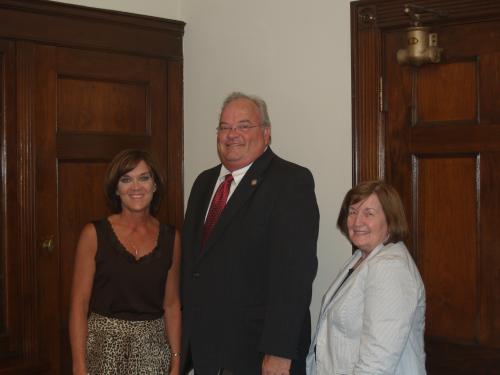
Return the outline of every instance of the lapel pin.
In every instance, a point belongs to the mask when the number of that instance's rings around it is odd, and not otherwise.
[[[250,185],[253,187],[257,185],[257,179],[253,179],[252,181],[251,179]]]

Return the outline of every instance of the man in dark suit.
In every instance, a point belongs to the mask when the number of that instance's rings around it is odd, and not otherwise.
[[[316,246],[319,222],[319,217],[312,174],[307,169],[279,158],[270,148],[271,128],[265,102],[260,98],[234,92],[224,101],[217,130],[217,147],[221,164],[200,174],[193,185],[188,203],[183,230],[183,266],[182,287],[183,309],[183,345],[182,356],[183,368],[187,370],[191,361],[197,375],[215,375],[222,372],[236,375],[257,374],[305,374],[305,358],[310,340],[310,319],[309,308],[313,281],[317,269]],[[226,207],[213,208],[222,198]],[[223,211],[217,219],[216,210]]]

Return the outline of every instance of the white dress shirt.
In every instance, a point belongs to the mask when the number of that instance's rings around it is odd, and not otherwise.
[[[218,188],[224,181],[227,174],[232,174],[234,180],[231,182],[229,194],[227,199],[229,200],[236,188],[243,178],[246,173],[249,169],[253,163],[251,163],[246,166],[235,171],[231,172],[223,165],[221,165],[219,176],[213,190],[212,195],[210,201],[212,202],[214,196]],[[210,202],[205,216],[205,221],[211,204]]]

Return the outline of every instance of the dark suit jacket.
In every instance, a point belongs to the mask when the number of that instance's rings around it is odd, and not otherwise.
[[[183,230],[182,254],[183,354],[190,349],[194,363],[198,366],[232,369],[236,374],[260,374],[263,355],[270,354],[293,359],[301,367],[306,355],[310,339],[310,321],[309,308],[313,281],[317,269],[316,246],[319,222],[319,214],[314,191],[314,180],[309,170],[279,158],[268,148],[252,165],[230,198],[203,249],[200,248],[203,222],[220,169],[220,165],[201,173],[193,185],[188,203]]]

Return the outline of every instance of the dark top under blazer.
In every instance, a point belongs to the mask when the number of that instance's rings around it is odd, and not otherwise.
[[[194,362],[199,366],[231,369],[238,374],[260,373],[262,357],[265,353],[293,359],[303,363],[310,340],[310,321],[309,308],[313,281],[317,268],[316,247],[319,223],[319,217],[312,174],[305,168],[281,159],[268,148],[252,165],[232,195],[206,243],[204,249],[200,249],[203,223],[213,190],[220,171],[220,165],[201,173],[193,185],[188,203],[183,230],[182,252],[183,354],[190,348]]]

